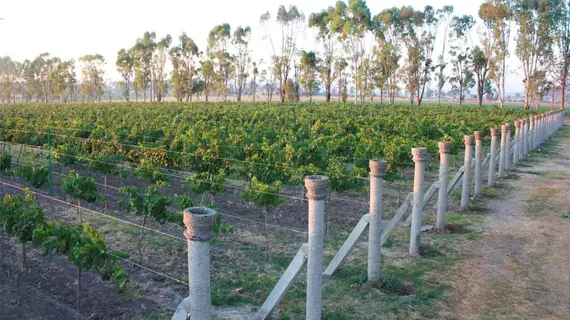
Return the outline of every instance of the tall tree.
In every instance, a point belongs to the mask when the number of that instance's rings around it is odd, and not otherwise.
[[[131,81],[132,81],[134,66],[134,59],[133,55],[132,50],[119,49],[117,57],[116,64],[117,71],[121,74],[123,80],[120,85],[124,88],[123,96],[127,102],[129,101]]]
[[[505,94],[505,82],[507,71],[507,66],[506,61],[509,55],[509,45],[511,36],[512,0],[489,0],[480,6],[479,13],[479,17],[483,20],[485,28],[485,32],[482,36],[484,49],[487,53],[489,69],[488,78],[494,83],[501,108],[504,108]]]
[[[378,87],[381,92],[381,101],[383,101],[384,90],[387,89],[389,98],[389,103],[393,105],[397,88],[397,71],[399,67],[399,61],[401,57],[401,47],[400,42],[402,31],[400,12],[400,8],[392,7],[394,8],[384,10],[375,16],[375,30],[378,46],[376,52],[376,56],[378,67],[378,74],[375,79]]]
[[[332,18],[331,29],[334,30],[349,56],[351,64],[352,77],[356,87],[362,87],[362,85],[358,85],[358,73],[361,68],[360,66],[366,54],[364,39],[372,27],[372,19],[370,11],[365,0],[349,0],[348,4],[342,1],[337,1]],[[354,101],[357,102],[358,90],[354,91]]]
[[[317,69],[318,60],[315,53],[311,51],[307,52],[305,51],[301,51],[300,67],[302,76],[301,77],[301,83],[309,95],[309,101],[312,102],[312,97],[317,87],[316,75]]]
[[[214,27],[210,32],[208,38],[208,45],[207,50],[208,58],[216,65],[215,70],[215,76],[211,79],[215,82],[218,80],[216,84],[217,90],[222,96],[223,100],[227,100],[228,83],[232,73],[233,59],[228,50],[228,45],[231,40],[231,29],[229,24],[225,23]]]
[[[59,61],[59,58],[55,66],[50,75],[50,77],[53,89],[54,97],[58,98],[62,101],[67,102],[73,100],[73,89],[75,85],[76,81],[75,68],[75,61],[71,59],[67,61]]]
[[[450,26],[451,28],[449,36],[452,40],[452,44],[449,53],[452,58],[451,63],[453,67],[452,70],[452,76],[449,77],[449,80],[452,85],[452,89],[458,97],[460,106],[461,105],[470,89],[475,85],[475,81],[473,71],[471,67],[471,58],[472,60],[470,46],[466,44],[471,42],[470,35],[470,31],[476,22],[471,15],[464,15],[459,17],[455,16],[452,18]]]
[[[552,56],[551,69],[551,74],[556,86],[560,92],[560,108],[565,109],[565,98],[569,74],[570,60],[570,7],[569,9],[570,3],[569,1],[568,6],[564,6],[564,11],[560,21],[559,25],[556,29],[555,42],[555,50]],[[553,94],[552,102],[554,103],[554,96]],[[555,91],[553,87],[552,94]]]
[[[104,74],[103,67],[105,63],[105,60],[103,56],[99,54],[92,55],[87,55],[80,57],[82,75],[83,79],[80,88],[81,93],[83,94],[86,101],[100,101],[101,98],[104,92]]]
[[[564,15],[564,4],[562,0],[516,0],[513,8],[515,21],[518,26],[516,53],[518,57],[521,61],[524,75],[525,95],[525,109],[529,109],[533,100],[536,100],[539,89],[539,84],[543,70],[542,66],[550,58],[553,53],[553,45],[555,41],[557,27]]]
[[[200,52],[198,47],[192,38],[189,37],[183,32],[179,38],[180,42],[180,53],[182,65],[182,77],[183,75],[182,84],[182,91],[186,93],[186,101],[192,100],[192,93],[191,86],[193,78],[198,73],[196,66],[198,57],[200,56]]]
[[[241,101],[243,91],[244,92],[247,81],[249,68],[251,61],[251,52],[249,46],[251,39],[251,29],[249,26],[243,27],[238,26],[234,31],[233,35],[232,42],[236,52],[235,57],[235,63],[237,91],[237,101]]]
[[[437,82],[437,87],[438,105],[441,106],[441,96],[442,90],[446,82],[446,78],[444,72],[445,68],[447,64],[445,58],[448,32],[449,26],[454,9],[453,5],[446,5],[442,8],[437,11],[439,21],[441,26],[443,26],[443,34],[442,49],[441,53],[438,58],[437,70],[436,74]]]
[[[347,80],[347,76],[345,71],[348,66],[348,64],[345,58],[339,58],[335,60],[334,66],[335,78],[337,79],[338,85],[337,83],[338,89],[338,102],[340,102],[342,98],[342,93],[343,89],[346,90]]]
[[[290,74],[293,57],[297,50],[297,39],[304,26],[305,21],[305,17],[302,11],[299,11],[295,5],[291,5],[288,9],[282,5],[278,9],[276,20],[281,29],[281,37],[280,46],[276,48],[275,44],[270,34],[270,22],[271,16],[268,11],[260,16],[260,24],[264,31],[264,37],[270,41],[272,52],[273,72],[279,82],[280,94],[281,103],[285,101],[285,86]]]
[[[136,43],[133,50],[135,58],[136,78],[138,75],[138,87],[143,91],[143,101],[146,101],[146,91],[150,88],[152,92],[152,61],[154,51],[156,47],[156,36],[155,32],[150,32],[146,31],[142,38],[137,39]],[[150,96],[152,102],[152,93],[151,91]]]
[[[172,42],[172,37],[168,34],[158,42],[156,46],[156,51],[153,57],[153,73],[155,76],[154,90],[156,99],[159,102],[161,102],[167,91],[167,86],[165,78],[165,69],[168,56],[169,49]]]
[[[331,94],[331,86],[334,79],[333,67],[335,46],[336,40],[334,35],[336,31],[332,29],[332,21],[335,9],[334,7],[330,7],[317,13],[312,13],[309,18],[308,23],[308,27],[317,29],[317,40],[323,45],[322,58],[319,63],[318,72],[325,89],[325,98],[326,102],[330,102]]]
[[[476,76],[477,86],[478,102],[479,106],[482,106],[483,98],[486,94],[491,93],[491,85],[489,80],[487,79],[487,75],[489,71],[489,59],[487,53],[478,46],[475,46],[472,51],[471,56],[472,69]]]

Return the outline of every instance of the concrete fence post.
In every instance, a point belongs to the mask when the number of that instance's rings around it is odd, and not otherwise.
[[[495,127],[491,127],[493,128],[490,128],[491,136],[491,157],[489,161],[488,181],[487,185],[491,187],[494,186],[496,173],[495,174],[496,167],[496,163],[498,138],[499,128]]]
[[[535,147],[536,149],[536,127],[538,124],[537,118],[536,116],[532,116],[531,118],[532,120],[530,124],[530,133],[531,131],[530,140],[530,150],[534,150]]]
[[[465,135],[464,138],[465,150],[464,165],[464,169],[462,189],[460,206],[459,211],[466,211],[469,207],[470,193],[471,171],[471,166],[473,153],[474,135]]]
[[[545,123],[544,125],[545,118],[544,114],[541,114],[540,117],[540,129],[539,140],[539,144],[542,144],[544,140],[545,132]]]
[[[530,131],[530,119],[526,119],[525,117],[524,122],[524,145],[523,150],[525,158],[528,155],[529,151]]]
[[[507,152],[507,132],[508,134],[507,124],[505,124],[501,126],[501,140],[500,153],[499,168],[498,177],[500,178],[505,176],[506,172],[505,166],[506,162]]]
[[[376,282],[380,280],[381,257],[381,233],[382,211],[382,206],[383,178],[385,174],[387,166],[387,162],[383,160],[369,160],[370,176],[370,211],[369,234],[368,257],[368,282]]]
[[[194,207],[183,210],[183,219],[186,229],[184,234],[188,241],[188,260],[189,294],[189,314],[190,319],[201,319],[208,320],[212,319],[211,304],[210,271],[210,248],[209,241],[214,235],[213,229],[215,224],[216,211],[209,208]]]
[[[414,184],[413,189],[412,216],[410,238],[409,254],[412,258],[419,255],[423,207],[424,185],[425,166],[427,159],[427,148],[412,148],[413,161],[415,162]]]
[[[307,190],[307,196],[309,200],[308,207],[308,251],[307,270],[306,315],[306,320],[321,320],[322,308],[322,284],[323,262],[324,238],[324,201],[328,193],[328,176],[307,176],[305,179],[305,186]]]
[[[520,150],[522,146],[522,137],[520,128],[521,126],[521,121],[517,120],[514,121],[515,131],[515,137],[516,143],[514,144],[513,161],[513,165],[516,165],[520,158]]]
[[[519,136],[517,139],[519,140],[517,149],[518,155],[517,154],[518,161],[520,161],[524,159],[524,124],[525,120],[524,119],[520,119],[519,122]]]
[[[507,127],[506,144],[506,152],[505,165],[505,169],[508,170],[511,168],[511,160],[510,156],[511,142],[511,126],[513,126],[509,123],[506,123]]]
[[[439,142],[440,163],[439,174],[439,183],[438,198],[437,207],[436,228],[442,231],[445,227],[445,216],[447,209],[447,198],[448,180],[449,168],[448,170],[451,146],[451,142]]]
[[[483,136],[483,132],[479,131],[474,132],[475,142],[475,169],[474,196],[477,197],[481,196],[482,190],[482,178],[483,172],[482,173],[483,150],[482,142]]]

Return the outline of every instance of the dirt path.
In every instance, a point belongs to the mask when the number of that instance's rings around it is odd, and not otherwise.
[[[567,120],[567,125],[543,148],[513,170],[503,186],[509,189],[507,198],[489,201],[491,215],[486,218],[482,227],[486,234],[475,244],[462,262],[458,264],[451,277],[452,305],[446,317],[452,319],[570,319],[570,127]]]

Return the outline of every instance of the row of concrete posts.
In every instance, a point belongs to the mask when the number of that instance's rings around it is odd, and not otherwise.
[[[440,165],[439,178],[425,193],[425,168],[428,158],[426,148],[413,148],[412,154],[415,165],[413,193],[408,196],[387,226],[382,226],[382,187],[387,164],[384,160],[370,160],[370,212],[364,215],[324,272],[323,258],[325,231],[324,225],[325,199],[328,193],[328,178],[324,176],[309,176],[305,178],[308,201],[308,243],[303,245],[273,290],[255,316],[256,319],[266,319],[279,303],[298,276],[303,265],[307,263],[306,300],[306,320],[320,320],[322,316],[322,291],[323,275],[331,276],[343,263],[365,231],[369,230],[368,253],[368,281],[375,282],[380,279],[381,261],[381,247],[408,210],[410,201],[412,206],[411,215],[409,253],[413,257],[419,255],[422,227],[423,208],[438,189],[437,213],[435,228],[445,229],[445,216],[447,209],[447,198],[462,185],[459,211],[468,210],[472,184],[474,197],[481,196],[484,174],[488,169],[487,186],[493,186],[497,177],[505,177],[508,170],[551,136],[564,122],[564,111],[553,111],[519,120],[514,121],[515,133],[511,141],[511,124],[507,123],[501,126],[499,146],[499,127],[490,128],[491,140],[490,153],[483,157],[483,131],[464,136],[465,152],[464,165],[450,182],[449,177],[449,158],[451,142],[439,142]],[[173,316],[172,320],[212,320],[210,281],[210,250],[208,241],[212,238],[216,212],[207,208],[190,208],[184,210],[185,236],[188,240],[188,261],[189,295],[180,305]]]

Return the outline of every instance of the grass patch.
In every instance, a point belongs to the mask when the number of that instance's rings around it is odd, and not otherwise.
[[[538,217],[546,215],[555,212],[559,211],[559,208],[551,204],[552,200],[557,194],[557,190],[553,188],[542,187],[537,189],[535,193],[530,196],[527,200],[524,209],[524,213],[529,216]]]

